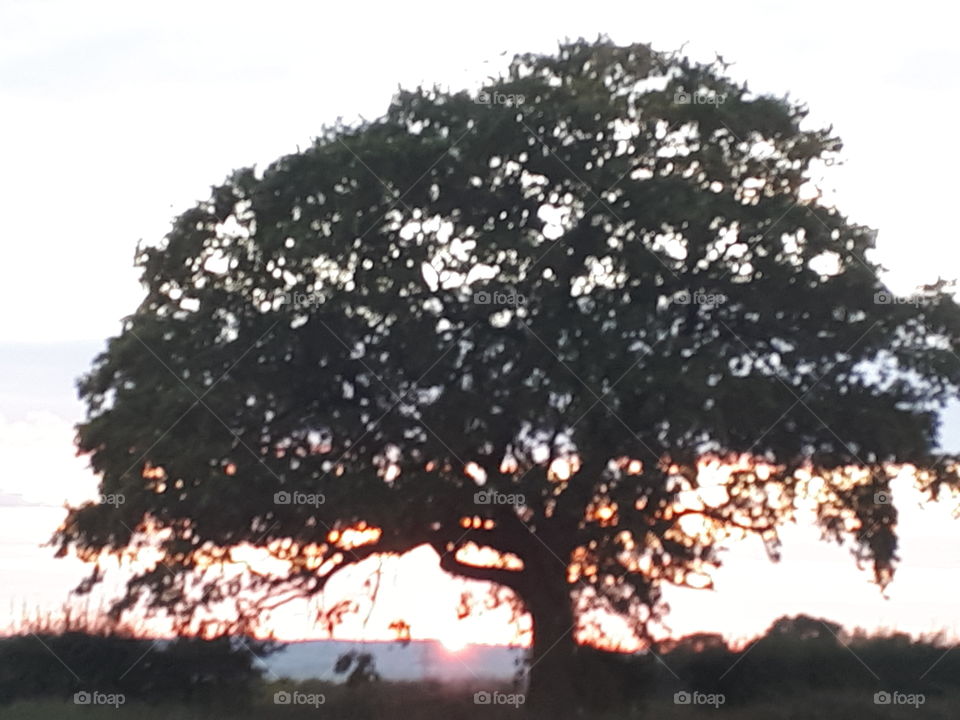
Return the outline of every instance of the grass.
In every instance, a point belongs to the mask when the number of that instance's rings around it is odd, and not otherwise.
[[[321,683],[280,684],[265,685],[260,694],[244,707],[224,708],[207,705],[129,703],[119,708],[84,706],[54,701],[18,702],[3,708],[3,720],[117,720],[126,716],[142,720],[313,720],[320,718],[347,720],[498,720],[532,717],[521,708],[474,705],[470,687],[417,683],[385,683],[353,689]],[[871,697],[847,691],[838,693],[815,693],[737,707],[707,708],[675,705],[669,699],[657,698],[636,709],[603,715],[591,713],[590,720],[744,720],[955,720],[960,702],[960,693],[929,698],[921,708],[874,705]],[[273,704],[273,692],[295,688],[304,693],[324,693],[326,701],[320,708]]]

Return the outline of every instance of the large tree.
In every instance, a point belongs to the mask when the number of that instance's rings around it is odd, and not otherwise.
[[[79,386],[90,411],[77,436],[107,496],[125,498],[72,509],[56,540],[89,560],[158,538],[163,563],[131,580],[121,608],[144,602],[183,618],[238,591],[206,571],[242,543],[254,544],[285,561],[281,571],[252,567],[243,587],[275,600],[318,593],[336,572],[367,557],[430,545],[447,572],[509,588],[532,618],[534,637],[530,691],[534,701],[575,704],[576,621],[589,609],[621,614],[641,633],[663,614],[662,584],[707,586],[725,536],[757,533],[776,557],[778,524],[790,519],[801,497],[811,498],[826,536],[851,542],[859,561],[872,563],[879,584],[889,582],[896,560],[896,511],[884,494],[897,463],[917,466],[917,482],[932,495],[957,483],[953,460],[935,455],[938,409],[960,384],[960,312],[941,282],[905,302],[887,294],[870,253],[876,234],[821,203],[810,180],[841,148],[829,130],[806,128],[804,107],[754,93],[725,76],[725,67],[602,41],[566,43],[553,55],[518,55],[505,75],[476,94],[426,89],[400,92],[380,120],[326,130],[310,149],[280,159],[264,170],[237,170],[204,201],[180,215],[162,243],[137,249],[146,296]],[[729,480],[700,493],[700,463],[711,456],[733,468]],[[472,547],[494,549],[500,561],[480,566]]]

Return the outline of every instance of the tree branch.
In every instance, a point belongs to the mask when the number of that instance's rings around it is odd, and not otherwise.
[[[440,567],[446,572],[469,579],[490,582],[496,584],[503,585],[519,592],[523,579],[523,571],[514,571],[486,566],[477,566],[463,563],[456,559],[454,551],[446,551],[442,547],[433,546],[440,556]]]

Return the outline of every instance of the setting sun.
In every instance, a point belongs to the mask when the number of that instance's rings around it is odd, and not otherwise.
[[[449,632],[441,635],[440,640],[442,645],[448,652],[455,653],[459,652],[468,646],[469,642],[465,634],[453,632]]]

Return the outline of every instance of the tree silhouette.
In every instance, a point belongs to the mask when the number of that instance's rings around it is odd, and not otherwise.
[[[933,496],[958,482],[953,459],[935,456],[937,408],[958,388],[960,312],[941,281],[905,302],[888,294],[869,255],[876,234],[821,203],[809,180],[841,147],[829,130],[804,129],[805,108],[784,100],[754,94],[727,77],[722,63],[699,64],[640,45],[621,47],[604,40],[564,44],[554,55],[523,55],[478,95],[421,88],[399,92],[382,119],[326,130],[310,149],[280,159],[264,170],[238,170],[206,200],[179,216],[162,244],[137,249],[147,296],[79,385],[89,412],[77,435],[106,496],[125,500],[74,507],[56,537],[61,554],[73,548],[86,560],[135,548],[146,537],[158,541],[164,563],[131,579],[118,611],[142,601],[182,618],[227,599],[249,613],[254,590],[276,601],[317,593],[337,571],[371,556],[431,545],[448,573],[509,587],[533,618],[534,640],[529,691],[535,704],[576,705],[576,619],[591,608],[625,615],[641,635],[663,614],[662,584],[706,586],[726,536],[756,533],[776,558],[778,524],[790,518],[799,497],[812,496],[826,537],[852,540],[858,561],[872,563],[878,583],[888,583],[896,563],[895,510],[887,495],[893,462],[917,465],[919,485]],[[283,571],[252,567],[244,581],[227,582],[209,571],[245,542],[284,560]],[[705,456],[736,464],[729,481],[697,499]],[[493,548],[501,561],[482,566],[468,554],[471,547]]]

